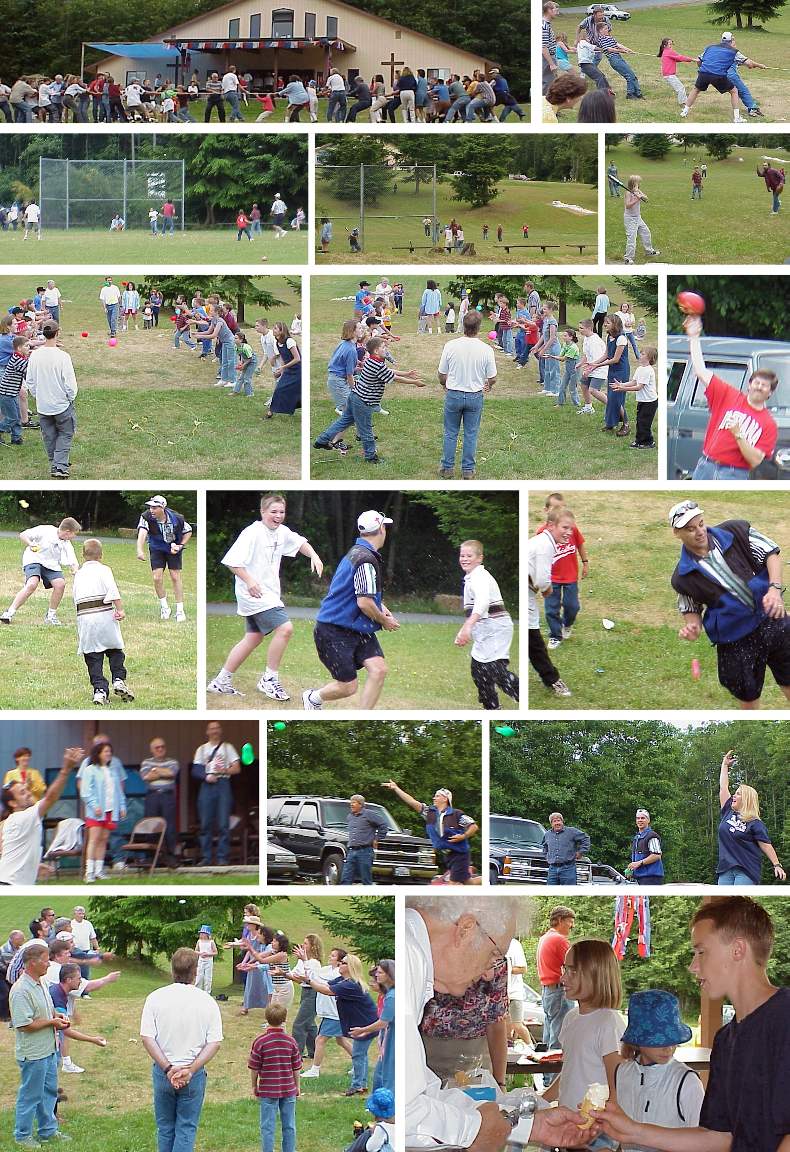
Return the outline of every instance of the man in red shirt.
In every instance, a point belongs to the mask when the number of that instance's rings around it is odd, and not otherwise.
[[[161,214],[164,220],[163,229],[162,228],[163,235],[174,235],[175,228],[174,226],[176,209],[173,201],[168,198],[163,205],[161,210]]]
[[[781,207],[781,196],[785,183],[785,176],[784,169],[778,169],[764,161],[762,167],[758,166],[757,173],[758,177],[764,179],[767,189],[771,192],[772,198],[772,204],[771,215],[778,215]]]
[[[265,1012],[268,1028],[253,1041],[248,1062],[251,1076],[253,1094],[260,1102],[260,1124],[262,1148],[269,1152],[273,1152],[276,1119],[278,1111],[281,1119],[283,1152],[296,1152],[296,1128],[295,1111],[296,1099],[300,1094],[299,1072],[302,1062],[298,1044],[284,1029],[287,1013],[285,1006],[275,1003],[268,1006]]]
[[[552,590],[544,599],[545,613],[550,635],[548,649],[557,649],[563,640],[571,638],[573,625],[580,610],[578,587],[579,574],[577,557],[582,559],[582,580],[588,576],[589,562],[586,551],[585,540],[574,520],[568,544],[557,544],[555,557],[551,568]],[[564,496],[560,493],[550,493],[546,500],[544,510],[562,509],[569,518],[573,519],[573,514],[564,507]],[[544,532],[548,524],[544,523],[536,529],[538,533]]]
[[[549,1049],[556,1047],[562,1022],[573,1003],[566,999],[564,988],[561,982],[565,957],[571,946],[569,938],[575,924],[575,912],[566,906],[557,906],[549,913],[549,929],[539,938],[536,956],[537,973],[542,987],[542,1004],[544,1011],[543,1041]],[[546,1086],[554,1079],[554,1075],[543,1077]]]
[[[703,444],[702,453],[691,478],[695,480],[748,480],[750,470],[773,456],[778,436],[776,422],[766,406],[778,383],[777,375],[769,370],[757,370],[750,378],[745,394],[716,376],[705,364],[701,346],[702,322],[699,316],[689,315],[683,323],[688,337],[693,368],[698,378],[705,386],[705,396],[711,413]]]

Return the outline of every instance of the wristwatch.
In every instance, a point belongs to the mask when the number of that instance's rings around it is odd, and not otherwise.
[[[781,584],[777,582],[770,582],[768,587],[777,589],[782,595],[786,591],[786,587]]]

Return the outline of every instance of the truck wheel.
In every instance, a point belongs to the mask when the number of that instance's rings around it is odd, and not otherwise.
[[[322,863],[322,879],[324,884],[328,886],[339,885],[344,862],[342,854],[338,853],[329,853],[324,859]]]
[[[497,869],[495,865],[490,865],[489,874],[489,885],[496,885],[500,882],[498,873]]]

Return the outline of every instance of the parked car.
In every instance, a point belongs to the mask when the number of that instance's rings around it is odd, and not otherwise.
[[[591,16],[598,7],[603,7],[604,13],[607,19],[613,20],[628,21],[631,17],[631,13],[623,10],[612,4],[605,4],[601,5],[593,4],[587,7],[587,14]]]
[[[537,821],[515,817],[492,814],[489,821],[489,880],[491,885],[510,882],[546,884],[548,867],[541,845],[546,828]],[[582,885],[630,883],[626,877],[610,866],[593,862],[584,856],[577,864],[577,884]]]
[[[296,857],[293,852],[278,845],[266,843],[266,870],[267,882],[285,882],[294,881],[298,878],[299,869]]]
[[[542,997],[537,991],[527,984],[525,979],[524,984],[523,1004],[524,1008],[523,1023],[529,1030],[536,1043],[542,1040],[545,1015],[542,1003]]]
[[[349,799],[303,795],[269,797],[267,812],[267,838],[273,844],[287,849],[295,854],[300,874],[312,877],[320,877],[324,884],[335,885],[339,883],[347,851],[347,826],[350,804]],[[388,834],[380,840],[374,854],[373,875],[375,880],[386,882],[430,882],[438,873],[436,854],[428,838],[403,831],[389,811],[380,804],[367,804],[366,808],[387,821]]]
[[[752,373],[759,368],[775,371],[780,382],[767,403],[778,427],[777,446],[774,455],[780,481],[790,479],[790,344],[742,338],[702,337],[702,349],[706,365],[718,376],[743,392]],[[691,365],[687,338],[679,335],[669,335],[667,345],[667,392],[668,480],[689,479],[699,459],[710,413],[705,400],[705,387],[697,378]]]

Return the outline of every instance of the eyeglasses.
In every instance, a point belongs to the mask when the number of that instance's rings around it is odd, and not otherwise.
[[[480,931],[489,941],[491,943],[493,950],[492,960],[497,961],[506,960],[506,954],[502,951],[500,947],[490,934],[482,928],[478,920],[477,924]]]

